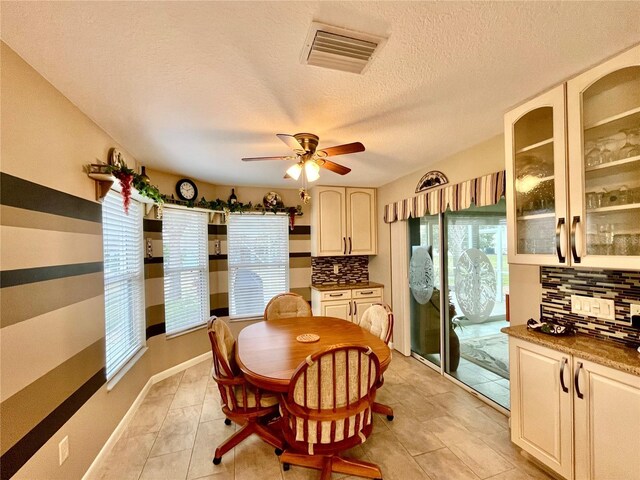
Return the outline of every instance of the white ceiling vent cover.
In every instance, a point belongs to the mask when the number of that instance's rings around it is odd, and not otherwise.
[[[301,62],[305,64],[354,73],[361,74],[367,69],[373,59],[379,52],[382,45],[386,40],[385,38],[326,25],[314,22],[312,24],[301,55]]]

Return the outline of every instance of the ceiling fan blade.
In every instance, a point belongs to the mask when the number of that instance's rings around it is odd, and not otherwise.
[[[254,161],[273,160],[295,160],[295,157],[289,156],[268,156],[266,157],[258,157],[242,158],[242,161]]]
[[[320,150],[316,153],[320,154],[320,156],[334,156],[362,152],[366,150],[363,144],[359,142],[355,142],[353,143],[345,144],[327,148]]]
[[[305,153],[305,150],[299,142],[294,136],[286,134],[277,134],[276,136],[294,151],[297,153]]]
[[[340,175],[344,175],[350,172],[352,170],[349,168],[326,159],[319,159],[315,161],[318,165]]]

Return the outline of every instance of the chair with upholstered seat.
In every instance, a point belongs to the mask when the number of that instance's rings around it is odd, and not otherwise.
[[[313,315],[309,304],[301,295],[290,292],[286,293],[278,294],[270,300],[265,309],[264,316],[264,320],[273,320],[282,318],[301,317],[308,317]]]
[[[281,406],[283,418],[282,422],[287,448],[280,458],[284,470],[288,470],[291,464],[322,470],[321,480],[329,480],[332,472],[380,479],[382,475],[378,465],[351,458],[341,457],[338,453],[363,443],[372,432],[373,424],[372,406],[374,401],[380,370],[379,360],[369,347],[358,345],[337,345],[309,356],[294,372],[287,395],[282,399]]]
[[[392,337],[394,318],[393,313],[388,305],[381,303],[376,303],[369,307],[364,313],[359,324],[362,328],[377,336],[388,345]],[[393,409],[389,406],[376,402],[373,406],[373,411],[387,416],[387,419],[391,421],[394,417]],[[377,386],[380,389],[384,382],[382,375]]]
[[[284,446],[280,431],[279,420],[270,425],[269,422],[278,417],[279,399],[275,394],[263,391],[248,383],[239,370],[235,363],[234,357],[235,347],[235,339],[227,324],[213,316],[208,320],[208,333],[212,349],[213,357],[212,377],[217,383],[221,398],[222,411],[226,415],[225,424],[231,425],[231,420],[242,427],[216,448],[213,464],[220,464],[223,455],[254,433],[268,443],[276,447],[276,453],[280,453]]]

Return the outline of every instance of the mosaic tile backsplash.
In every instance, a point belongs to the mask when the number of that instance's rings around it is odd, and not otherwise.
[[[369,281],[368,266],[368,256],[350,256],[346,257],[312,257],[312,274],[311,281],[313,285],[338,284],[360,283]],[[339,264],[339,273],[335,275],[334,270],[334,264]]]
[[[551,320],[561,324],[570,324],[580,333],[603,339],[608,339],[634,346],[640,343],[640,330],[633,328],[630,322],[630,303],[640,303],[640,272],[609,270],[592,270],[586,271],[568,268],[550,267],[541,267],[540,278],[542,289],[541,315],[544,320]],[[615,300],[615,322],[594,317],[575,314],[571,314],[571,296],[575,294]]]

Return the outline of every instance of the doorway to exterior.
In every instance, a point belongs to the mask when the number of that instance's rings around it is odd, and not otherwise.
[[[509,410],[509,365],[507,336],[499,331],[507,324],[505,295],[508,291],[509,277],[507,256],[505,199],[497,204],[485,207],[473,207],[460,211],[409,219],[409,275],[412,354],[434,368],[464,384],[504,408]]]

